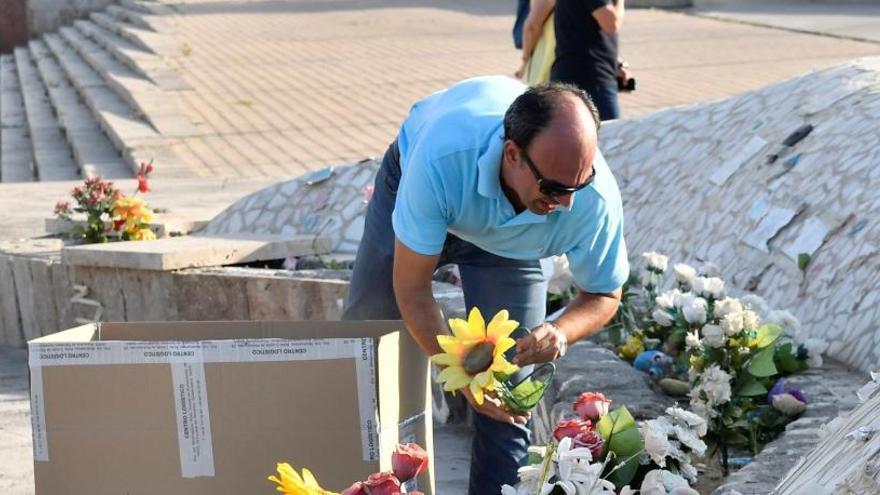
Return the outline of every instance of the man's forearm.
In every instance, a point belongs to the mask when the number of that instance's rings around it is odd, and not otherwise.
[[[598,332],[613,317],[619,307],[620,290],[607,294],[599,294],[580,292],[569,304],[565,312],[556,322],[556,326],[567,336],[569,344]]]
[[[613,0],[613,5],[616,11],[617,15],[620,20],[619,24],[622,24],[622,20],[625,14],[625,0]]]
[[[423,350],[430,356],[442,352],[436,338],[438,334],[442,333],[445,326],[442,313],[430,290],[408,290],[398,294],[396,298],[404,323],[412,336]]]

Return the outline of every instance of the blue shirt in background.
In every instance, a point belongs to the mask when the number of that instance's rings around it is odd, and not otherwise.
[[[591,185],[576,193],[570,209],[559,209],[547,215],[537,215],[527,210],[518,214],[502,191],[500,173],[504,138],[503,116],[509,106],[527,87],[520,82],[502,75],[465,80],[414,104],[400,131],[398,139],[402,174],[392,218],[395,233],[400,241],[415,252],[425,255],[440,255],[448,232],[486,251],[506,258],[535,260],[566,253],[577,286],[586,292],[607,293],[621,287],[630,273],[623,233],[622,203],[616,182],[600,151],[595,156],[596,178]]]

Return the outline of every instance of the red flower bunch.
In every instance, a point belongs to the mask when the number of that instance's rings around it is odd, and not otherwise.
[[[372,474],[366,481],[356,482],[343,492],[342,495],[400,495],[402,484],[416,477],[428,469],[428,455],[421,447],[413,443],[398,445],[392,456],[392,471]],[[407,492],[411,494],[419,494],[422,492]]]
[[[612,401],[607,399],[602,393],[592,392],[584,392],[573,404],[573,410],[584,420],[596,421],[609,412],[609,407]]]

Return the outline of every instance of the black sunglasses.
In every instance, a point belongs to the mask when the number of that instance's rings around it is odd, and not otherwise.
[[[568,186],[552,180],[546,179],[539,173],[534,163],[523,148],[520,148],[521,155],[536,179],[540,192],[545,195],[551,197],[556,197],[571,194],[583,189],[592,183],[596,174],[596,169],[593,165],[591,176],[582,183],[574,186]]]

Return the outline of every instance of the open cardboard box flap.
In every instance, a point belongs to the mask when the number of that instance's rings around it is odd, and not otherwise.
[[[430,376],[427,359],[399,321],[345,322],[222,322],[104,323],[83,326],[31,341],[32,403],[35,438],[35,473],[37,493],[144,494],[244,494],[272,492],[272,484],[265,479],[284,460],[298,469],[308,467],[326,489],[340,491],[373,472],[390,469],[390,454],[397,442],[417,442],[432,453]],[[155,343],[165,349],[210,348],[219,341],[221,346],[239,345],[238,351],[218,360],[206,349],[202,361],[162,362],[89,363],[88,346],[100,342],[113,346],[137,346],[135,354]],[[265,358],[255,351],[279,347],[305,353],[339,348],[345,351],[318,358]],[[418,480],[418,490],[433,494],[433,457],[431,471]],[[372,413],[364,414],[364,400],[368,395]],[[375,425],[377,402],[379,425]],[[75,358],[63,359],[64,352]]]

